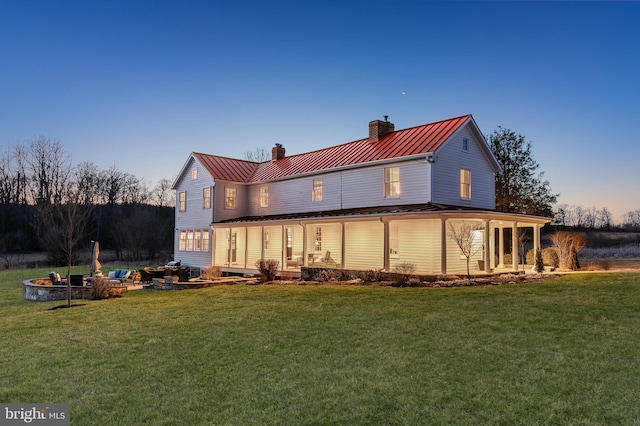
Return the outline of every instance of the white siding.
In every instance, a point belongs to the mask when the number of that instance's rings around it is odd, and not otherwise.
[[[491,163],[480,145],[485,143],[476,137],[468,124],[436,152],[437,160],[433,167],[433,202],[437,203],[491,209],[495,208],[495,176]],[[460,168],[471,170],[471,199],[461,199],[460,194]],[[469,152],[462,152],[462,139],[469,139]]]
[[[421,274],[428,274],[439,273],[441,269],[441,222],[439,219],[431,220],[414,219],[416,220],[401,220],[395,221],[398,225],[399,249],[397,258],[390,258],[390,265],[391,271],[398,263],[413,263],[416,267],[416,273]]]
[[[248,189],[246,185],[222,181],[216,181],[215,186],[213,191],[214,195],[213,205],[215,210],[214,217],[214,222],[220,222],[226,220],[242,217],[249,214],[248,199]],[[236,188],[236,208],[225,208],[226,192],[226,188]]]
[[[451,226],[455,227],[459,226],[464,222],[456,220],[447,220],[447,238],[446,242],[447,246],[447,274],[466,274],[467,270],[466,261],[466,257],[462,255],[461,250],[453,238],[449,235]],[[480,248],[470,259],[470,272],[472,273],[480,271],[478,264],[478,260],[482,260],[484,257],[484,251]],[[468,221],[467,223],[482,223],[480,222],[472,222]],[[482,239],[478,242],[482,247]]]
[[[308,255],[312,255],[316,258],[324,258],[328,251],[331,258],[338,264],[342,265],[342,225],[340,224],[319,223],[317,224],[307,225],[307,251]],[[314,247],[315,237],[315,227],[321,227],[321,250],[316,251]]]
[[[349,222],[345,224],[345,269],[360,269],[364,270],[373,269],[380,269],[384,268],[384,224],[378,221],[370,221],[366,222]]]
[[[264,247],[264,259],[269,259],[278,260],[282,266],[283,262],[283,230],[282,226],[265,226],[264,230],[269,233],[269,240],[268,247]]]
[[[213,218],[213,208],[203,209],[203,188],[213,186],[213,180],[207,172],[195,160],[191,159],[187,162],[186,172],[182,178],[175,186],[176,192],[175,222],[174,239],[174,259],[180,261],[184,265],[204,268],[211,264],[211,248],[206,251],[183,251],[179,250],[179,242],[180,230],[208,230]],[[179,211],[179,205],[178,200],[180,192],[186,192],[186,211]],[[197,171],[197,178],[193,180],[191,170],[195,168]]]
[[[251,215],[270,215],[297,212],[323,211],[341,208],[340,203],[340,172],[334,172],[318,175],[273,182],[255,184],[250,186],[248,190],[248,203]],[[313,179],[323,180],[323,199],[319,201],[312,201]],[[268,207],[260,207],[260,189],[266,185],[269,189],[269,200]]]
[[[430,164],[425,160],[413,160],[359,168],[342,172],[342,208],[352,208],[387,205],[412,204],[426,203],[430,201]],[[400,179],[400,197],[384,197],[384,169],[388,167],[399,167]]]
[[[252,227],[247,227],[247,268],[254,268],[256,262],[262,258],[262,227],[256,226]]]

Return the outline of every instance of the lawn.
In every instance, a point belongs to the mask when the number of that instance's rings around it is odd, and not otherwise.
[[[640,273],[578,274],[543,283],[464,288],[407,288],[352,286],[239,285],[180,291],[134,291],[117,299],[94,301],[69,309],[48,310],[61,302],[40,303],[21,300],[21,279],[46,275],[46,271],[0,271],[0,402],[69,402],[72,425],[328,424],[640,424]]]

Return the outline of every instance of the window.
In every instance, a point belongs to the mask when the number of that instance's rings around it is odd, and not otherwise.
[[[210,233],[208,229],[198,229],[194,230],[180,230],[178,251],[209,251],[210,247]]]
[[[189,251],[193,251],[194,249],[194,231],[192,230],[188,230],[187,233],[187,245],[186,250]]]
[[[463,199],[471,199],[471,174],[470,170],[464,169],[460,169],[460,197]]]
[[[469,152],[469,140],[465,138],[462,142],[462,151],[465,152]]]
[[[191,171],[191,178],[192,180],[196,180],[197,178],[197,172],[198,172],[197,168],[193,168]]]
[[[389,253],[391,258],[399,258],[399,236],[398,223],[393,221],[389,223]]]
[[[269,188],[265,186],[260,188],[260,207],[268,207],[269,199]]]
[[[193,244],[193,250],[196,251],[201,251],[202,244],[201,243],[201,232],[200,230],[196,230],[194,231]]]
[[[318,252],[322,251],[322,228],[320,227],[315,227],[315,234],[314,247],[314,251]]]
[[[322,180],[318,180],[314,179],[313,181],[312,194],[312,201],[321,201],[323,197],[323,184]]]
[[[398,197],[400,194],[399,167],[394,167],[390,168],[384,168],[385,173],[384,194],[385,197]]]
[[[185,251],[186,249],[187,232],[185,230],[181,230],[180,232],[179,241],[179,248],[177,248],[181,251]]]
[[[203,188],[203,209],[207,209],[211,208],[211,188],[209,187],[205,187],[207,188]]]
[[[225,188],[225,208],[233,209],[236,208],[236,204],[237,196],[236,188]]]
[[[203,230],[202,233],[202,251],[209,251],[210,245],[210,235],[208,230]]]
[[[179,195],[179,211],[183,212],[186,211],[186,192],[180,192]]]
[[[263,246],[265,247],[263,247],[266,251],[269,247],[269,230],[265,229],[264,231],[263,238],[264,241]]]

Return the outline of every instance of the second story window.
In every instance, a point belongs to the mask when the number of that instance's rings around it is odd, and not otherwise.
[[[266,187],[260,187],[260,207],[268,207],[269,203],[269,188],[265,186]]]
[[[184,191],[179,193],[178,197],[179,211],[183,212],[186,211],[186,191]]]
[[[211,188],[209,187],[205,187],[207,188],[203,188],[203,209],[207,209],[211,208]]]
[[[312,201],[321,201],[323,197],[323,184],[322,180],[313,179],[312,196]]]
[[[460,198],[465,199],[471,199],[471,174],[470,170],[464,169],[460,169]]]
[[[462,142],[462,151],[465,152],[469,152],[469,140],[465,138]]]
[[[393,167],[389,168],[384,168],[384,197],[398,197],[400,194],[400,188],[399,167]]]
[[[197,178],[197,172],[198,172],[197,168],[193,168],[191,171],[191,178],[192,180],[196,180]]]
[[[236,188],[227,188],[229,187],[225,188],[225,208],[232,209],[236,208],[237,200],[237,193]]]

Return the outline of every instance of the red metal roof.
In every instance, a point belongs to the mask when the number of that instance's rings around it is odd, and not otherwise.
[[[205,168],[214,179],[221,180],[239,182],[246,182],[250,181],[252,176],[259,165],[259,163],[243,160],[235,159],[200,153],[193,153],[193,157]]]
[[[240,182],[257,182],[317,171],[330,169],[374,161],[398,158],[419,154],[433,153],[459,129],[471,119],[471,114],[450,119],[392,132],[376,142],[371,142],[367,138],[310,152],[285,157],[275,162],[269,161],[258,163],[198,153],[192,155],[207,169],[214,179],[226,180]]]

